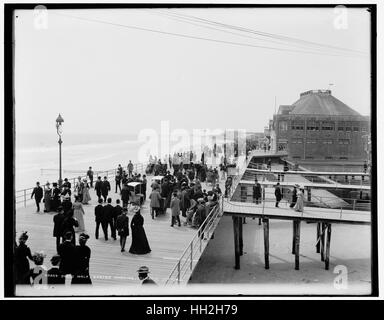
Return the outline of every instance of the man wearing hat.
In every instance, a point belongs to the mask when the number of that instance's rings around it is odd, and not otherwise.
[[[40,186],[40,183],[38,182],[36,182],[36,186],[33,190],[31,196],[31,200],[34,196],[35,198],[35,199],[37,210],[36,212],[40,212],[40,203],[43,197],[43,190]]]
[[[142,280],[142,285],[148,284],[153,285],[157,285],[151,278],[150,279],[148,275],[149,271],[149,268],[145,266],[142,266],[137,270],[139,279]]]
[[[253,187],[253,198],[255,199],[255,203],[258,204],[260,203],[261,193],[261,185],[259,184],[257,179],[255,179],[255,183]]]
[[[73,235],[74,234],[70,231],[69,231],[65,233],[64,237],[65,241],[61,244],[60,245],[58,249],[58,253],[61,257],[60,270],[64,275],[69,274],[73,274],[74,270],[75,262],[75,246],[72,241]]]
[[[62,186],[67,188],[70,189],[71,189],[71,183],[67,180],[69,179],[65,178]]]
[[[119,236],[120,236],[120,240],[121,252],[125,252],[125,248],[127,236],[129,235],[129,219],[127,215],[128,211],[128,209],[127,208],[123,208],[121,214],[117,217],[116,226],[117,231]]]
[[[65,279],[64,275],[60,272],[59,267],[61,261],[61,257],[58,255],[54,255],[51,259],[52,268],[50,268],[47,272],[47,279],[48,285],[57,284],[65,284]]]
[[[57,209],[60,205],[61,204],[60,197],[60,193],[61,193],[59,188],[58,187],[56,182],[55,182],[51,185],[53,185],[52,193],[52,197],[51,208],[53,211],[57,211]]]
[[[58,212],[53,218],[54,226],[53,233],[53,237],[57,238],[56,239],[56,247],[57,253],[61,242],[62,234],[62,227],[65,217],[62,205],[58,208]]]
[[[282,193],[280,187],[280,183],[277,183],[275,186],[275,196],[276,200],[275,207],[278,208],[279,206],[279,202],[281,201],[282,197]]]
[[[89,265],[91,254],[91,250],[86,244],[87,240],[89,239],[89,235],[84,233],[79,234],[79,244],[75,248],[75,258],[74,273],[71,284],[92,284],[92,282],[89,273]]]

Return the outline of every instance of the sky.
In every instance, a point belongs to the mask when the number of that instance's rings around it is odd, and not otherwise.
[[[302,92],[313,89],[331,89],[333,95],[363,115],[370,115],[370,15],[365,9],[349,9],[341,14],[333,8],[282,9],[274,8],[230,9],[212,9],[169,9],[79,10],[17,11],[15,22],[15,58],[16,133],[44,133],[55,132],[55,120],[60,112],[64,120],[63,133],[135,134],[146,128],[160,130],[161,120],[169,121],[171,130],[181,128],[191,130],[201,128],[233,128],[261,132],[280,105],[293,104]],[[224,29],[222,25],[204,24],[195,18],[218,22],[265,33],[273,34],[274,38],[232,29]],[[337,51],[329,47],[313,47],[298,41],[283,41],[279,35],[367,53],[357,54],[351,51]],[[209,38],[214,42],[196,38]]]

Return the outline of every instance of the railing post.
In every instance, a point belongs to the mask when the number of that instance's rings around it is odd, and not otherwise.
[[[24,189],[24,207],[26,207],[26,189]]]
[[[355,210],[356,203],[356,199],[353,199],[353,210]]]
[[[190,264],[190,269],[192,272],[193,264],[193,242],[192,240],[190,247],[190,261],[191,259]]]
[[[178,266],[178,270],[177,281],[179,285],[180,283],[180,261],[179,259]]]

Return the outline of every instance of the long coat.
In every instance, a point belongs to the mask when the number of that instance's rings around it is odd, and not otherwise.
[[[153,190],[150,195],[149,197],[151,201],[150,202],[150,207],[153,208],[160,208],[160,202],[161,198],[160,194],[157,190]]]
[[[180,199],[177,197],[173,197],[171,201],[170,205],[172,216],[174,216],[175,217],[180,215]]]
[[[276,201],[280,201],[282,199],[282,195],[280,187],[276,187],[275,189],[275,193]]]
[[[53,233],[53,237],[61,237],[62,235],[62,225],[65,218],[65,215],[62,213],[57,213],[53,218],[54,226]]]
[[[75,271],[76,259],[75,250],[75,246],[72,242],[66,241],[61,244],[60,244],[58,249],[58,253],[61,257],[60,270],[63,274],[71,274]]]
[[[151,251],[145,232],[144,227],[143,229],[144,220],[143,216],[139,213],[141,212],[139,210],[133,217],[131,221],[132,239],[132,243],[129,252],[133,254],[146,254],[150,252]]]
[[[294,210],[297,211],[302,212],[304,208],[304,195],[302,191],[299,191],[296,204],[294,207]]]

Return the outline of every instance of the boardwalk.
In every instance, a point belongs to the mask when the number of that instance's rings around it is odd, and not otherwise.
[[[90,266],[90,273],[93,281],[92,292],[100,292],[100,288],[136,286],[142,284],[137,277],[137,269],[144,264],[151,270],[151,276],[159,285],[164,284],[173,268],[195,234],[197,230],[185,226],[179,227],[170,227],[170,210],[165,214],[152,220],[149,213],[149,201],[147,200],[143,206],[141,211],[144,218],[144,226],[152,252],[145,255],[133,255],[128,252],[131,241],[131,234],[127,240],[126,252],[120,253],[119,240],[110,239],[106,242],[101,235],[97,241],[94,237],[95,224],[94,219],[94,209],[97,198],[92,188],[91,191],[92,203],[83,206],[85,210],[85,224],[87,233],[91,236],[87,243],[92,251]],[[34,213],[35,207],[31,205],[25,208],[16,209],[16,228],[17,234],[24,230],[28,231],[29,237],[28,244],[32,252],[43,250],[47,255],[45,266],[50,267],[49,259],[56,253],[55,246],[55,239],[52,235],[53,227],[53,213]],[[31,294],[31,289],[24,291],[19,289],[18,294]],[[118,194],[114,193],[109,193],[113,200],[113,206]],[[113,291],[101,291],[101,294],[118,294]],[[129,212],[130,221],[133,213]],[[65,294],[72,293],[68,289]],[[181,216],[182,224],[185,219]]]

